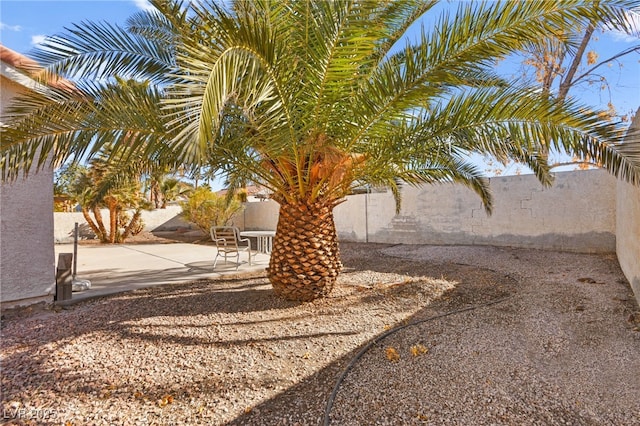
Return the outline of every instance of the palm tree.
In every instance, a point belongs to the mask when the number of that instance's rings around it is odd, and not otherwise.
[[[79,167],[73,169],[73,180],[68,186],[68,193],[79,203],[86,222],[102,243],[123,243],[126,239],[142,230],[141,214],[143,210],[151,210],[151,203],[147,201],[142,192],[142,184],[139,171],[119,167],[114,163],[108,161],[108,151],[104,151],[91,160],[89,167]],[[108,229],[104,224],[101,209],[106,208],[109,212],[109,224]],[[129,216],[126,210],[133,210],[133,215]]]
[[[268,188],[281,209],[267,275],[278,295],[303,302],[329,294],[341,267],[333,210],[353,188],[364,183],[390,188],[400,204],[402,183],[417,185],[444,182],[463,183],[479,194],[488,212],[491,208],[490,190],[480,168],[469,160],[468,154],[475,152],[527,164],[544,185],[552,182],[544,154],[547,146],[597,160],[616,175],[635,183],[640,183],[640,157],[637,144],[622,145],[622,128],[602,121],[577,102],[555,102],[534,89],[504,79],[494,72],[494,62],[561,28],[570,28],[578,22],[606,21],[623,28],[624,12],[634,1],[514,1],[459,4],[454,12],[435,1],[414,0],[398,1],[268,1],[192,2],[152,0],[157,12],[132,16],[127,28],[87,22],[53,38],[34,57],[53,71],[79,83],[82,95],[62,95],[56,104],[32,101],[14,110],[12,128],[3,131],[3,175],[12,175],[31,158],[35,147],[55,152],[58,160],[99,147],[103,140],[118,141],[119,149],[193,167],[209,167],[225,174],[233,190],[252,180]],[[149,86],[106,90],[96,82],[117,75],[148,82]],[[404,42],[409,29],[423,16],[435,15],[414,41]]]
[[[155,209],[166,209],[167,203],[175,200],[181,195],[187,192],[191,189],[188,183],[180,181],[178,178],[174,177],[172,171],[167,167],[160,169],[154,170],[149,174],[145,180],[145,192],[148,192],[149,200],[153,205]]]

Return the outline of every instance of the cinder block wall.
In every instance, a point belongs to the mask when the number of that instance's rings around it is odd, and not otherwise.
[[[621,267],[629,279],[640,302],[640,188],[618,181],[605,171],[591,170],[557,173],[554,186],[544,189],[532,175],[491,178],[491,185],[495,202],[493,215],[487,217],[477,195],[461,185],[440,185],[417,188],[407,187],[403,189],[403,205],[400,214],[396,214],[394,200],[390,193],[374,193],[349,196],[346,202],[335,208],[336,227],[341,241],[376,242],[381,243],[491,245],[561,250],[588,253],[617,252]],[[274,230],[277,224],[279,205],[271,200],[247,203],[245,210],[233,219],[233,224],[243,229],[260,230]],[[162,211],[144,212],[143,217],[148,230],[174,229],[191,225],[178,217],[179,206]],[[68,239],[72,234],[74,221],[85,223],[81,214],[55,213],[56,240]]]
[[[395,215],[393,201],[390,194],[371,196],[368,217],[368,240],[374,242],[397,243],[444,244],[473,244],[523,247],[581,252],[615,252],[615,179],[602,170],[588,171],[557,173],[554,185],[546,189],[531,175],[491,178],[491,188],[494,199],[494,210],[491,216],[487,215],[477,195],[465,187],[454,184],[403,188],[403,205],[399,215]]]
[[[279,214],[279,204],[272,200],[266,200],[262,201],[245,203],[245,209],[235,217],[232,219],[232,224],[243,230],[275,230],[276,228]]]
[[[561,250],[587,253],[616,252],[621,267],[630,283],[640,304],[640,188],[618,180],[604,170],[588,170],[557,173],[554,185],[549,188],[542,187],[532,175],[491,178],[491,185],[495,202],[493,215],[487,216],[477,196],[469,190],[459,185],[441,185],[416,188],[408,187],[403,190],[403,205],[400,214],[396,214],[393,197],[388,193],[375,193],[349,196],[348,201],[335,208],[336,227],[341,241],[423,244],[477,244]],[[272,201],[249,203],[238,225],[244,229],[275,229],[278,215],[278,204]],[[636,114],[635,127],[640,126],[640,114]]]
[[[583,252],[614,252],[616,248],[616,180],[606,172],[601,170],[557,173],[554,185],[550,188],[543,188],[532,175],[491,178],[491,186],[494,197],[494,213],[488,217],[477,195],[461,185],[446,184],[403,188],[403,202],[400,214],[395,214],[395,204],[391,193],[360,194],[347,197],[347,201],[337,206],[334,212],[339,238],[344,241],[421,244],[474,244],[525,247]],[[271,200],[247,203],[245,208],[232,223],[242,229],[261,230],[276,229],[279,205]],[[196,228],[178,216],[181,210],[179,206],[170,206],[166,209],[144,211],[142,216],[146,230],[169,230],[181,227]],[[73,236],[74,223],[86,224],[81,213],[55,213],[55,240],[59,242],[70,241]]]
[[[616,248],[615,225],[615,210],[616,180],[603,170],[582,171],[557,173],[554,186],[544,189],[532,175],[491,178],[491,186],[494,196],[494,214],[488,217],[477,195],[463,186],[450,184],[403,188],[402,212],[396,215],[394,199],[390,193],[374,193],[349,196],[348,201],[335,208],[335,219],[339,238],[343,241],[420,244],[472,244],[524,247],[582,252],[614,252]],[[274,229],[277,222],[278,204],[272,201],[247,204],[242,223],[243,229]]]

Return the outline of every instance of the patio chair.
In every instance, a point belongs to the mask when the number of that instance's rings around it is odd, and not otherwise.
[[[249,238],[241,238],[239,229],[237,227],[229,226],[224,226],[222,227],[210,227],[211,237],[215,244],[217,249],[217,253],[214,262],[213,268],[215,269],[219,257],[224,257],[226,263],[228,256],[236,257],[236,270],[238,270],[240,263],[239,257],[241,251],[246,251],[248,254],[248,262],[251,266],[251,244]],[[247,243],[245,245],[241,243]]]

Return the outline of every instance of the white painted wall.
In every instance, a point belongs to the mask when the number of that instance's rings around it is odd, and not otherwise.
[[[28,178],[20,178],[12,183],[0,183],[0,304],[3,308],[15,305],[34,303],[40,301],[52,302],[55,289],[55,265],[53,241],[53,170],[48,169],[35,173],[30,173]],[[11,99],[24,88],[1,75],[0,80],[0,111],[4,110]]]

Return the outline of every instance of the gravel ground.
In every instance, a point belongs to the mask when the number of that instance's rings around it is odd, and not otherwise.
[[[7,424],[104,425],[201,425],[220,424],[255,425],[376,424],[635,425],[640,417],[640,313],[615,257],[505,248],[341,244],[345,269],[335,290],[328,299],[302,304],[277,300],[263,276],[229,280],[213,280],[136,291],[76,304],[64,310],[28,309],[3,313],[1,350],[3,422]]]

